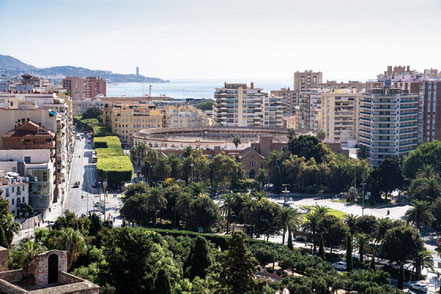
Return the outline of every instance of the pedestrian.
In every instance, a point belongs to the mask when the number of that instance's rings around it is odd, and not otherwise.
[[[387,210],[387,217],[390,213],[390,210]]]

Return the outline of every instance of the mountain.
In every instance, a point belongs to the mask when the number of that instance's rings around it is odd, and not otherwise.
[[[37,69],[33,66],[26,64],[15,58],[10,56],[0,54],[0,70],[20,70],[27,71],[34,70]]]
[[[11,78],[18,77],[26,73],[36,76],[58,81],[67,76],[95,76],[105,78],[107,82],[134,82],[157,83],[163,83],[168,81],[153,77],[147,77],[142,75],[114,73],[110,71],[97,70],[93,70],[81,67],[69,66],[60,66],[45,68],[37,68],[31,65],[26,64],[13,57],[0,54],[0,76],[7,78]]]

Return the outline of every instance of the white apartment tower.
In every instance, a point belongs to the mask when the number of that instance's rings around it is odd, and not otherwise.
[[[392,88],[385,87],[372,89],[368,94],[362,95],[360,102],[359,144],[367,146],[370,152],[370,162],[372,166],[378,166],[380,162],[389,157],[401,157],[417,147],[418,141],[418,134],[419,98],[417,94],[410,94],[406,91],[398,88]]]
[[[249,88],[247,84],[229,83],[225,83],[223,88],[218,88],[215,90],[214,97],[216,101],[216,112],[215,116],[216,124],[222,126],[257,127],[278,127],[283,125],[283,121],[282,117],[283,107],[280,97],[270,97],[259,88],[255,88],[252,82]]]

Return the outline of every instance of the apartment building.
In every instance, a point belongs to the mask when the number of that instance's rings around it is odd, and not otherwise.
[[[151,104],[131,103],[109,103],[104,107],[103,114],[103,123],[107,125],[113,132],[120,136],[121,141],[125,144],[129,142],[130,135],[137,131],[148,128],[163,128],[165,125],[165,111],[156,109],[155,105]]]
[[[34,210],[42,212],[50,208],[55,199],[55,186],[57,185],[56,176],[56,164],[55,160],[51,155],[51,151],[48,149],[27,149],[25,150],[0,150],[0,166],[7,162],[11,165],[11,163],[14,164],[18,174],[27,178],[27,180],[29,186],[25,188],[29,195],[29,204],[32,206]]]
[[[431,142],[435,140],[441,140],[441,78],[437,80],[428,80],[417,84],[419,91],[420,102],[422,102],[422,109],[420,117],[420,121],[421,139],[422,142]]]
[[[29,184],[26,177],[21,177],[18,173],[12,172],[6,172],[0,169],[0,191],[2,191],[0,196],[4,199],[9,201],[9,205],[11,214],[17,217],[20,217],[20,210],[22,204],[29,204]]]
[[[323,83],[322,82],[322,72],[314,72],[311,70],[305,70],[304,72],[300,72],[298,71],[294,73],[294,91],[298,92],[301,91],[307,91],[314,88],[319,88],[319,84]]]
[[[165,113],[165,127],[170,128],[186,128],[206,126],[211,126],[213,123],[211,118],[202,111],[193,106],[188,105],[178,106],[172,105],[174,106],[166,106],[163,108]]]
[[[283,112],[284,106],[282,102],[282,97],[276,96],[272,96],[264,95],[263,112],[263,126],[266,128],[283,128],[284,123],[283,118]]]
[[[322,103],[322,98],[321,94],[324,93],[329,92],[329,90],[316,89],[312,89],[305,92],[299,92],[299,129],[311,131],[319,131],[319,122]]]
[[[270,96],[277,97],[281,97],[283,108],[283,114],[286,115],[291,115],[295,113],[295,107],[299,105],[298,96],[298,92],[294,91],[289,88],[282,88],[279,90],[273,90],[270,92]]]
[[[360,91],[364,89],[365,88],[365,84],[364,82],[354,81],[342,82],[338,82],[333,80],[331,81],[327,80],[327,81],[318,85],[319,88],[326,88],[334,90],[335,89],[355,89]]]
[[[225,83],[223,88],[218,88],[215,90],[214,97],[216,101],[215,110],[215,121],[217,125],[222,126],[258,127],[278,127],[283,125],[283,106],[281,97],[268,97],[267,93],[264,93],[261,88],[255,88],[252,82],[248,88],[247,84],[231,83]],[[275,117],[268,117],[273,114]]]
[[[81,100],[87,98],[94,98],[98,95],[106,96],[106,83],[105,79],[94,77],[88,77],[84,79],[81,77],[70,76],[62,79],[62,84],[63,88],[69,91],[71,96],[73,100]]]
[[[55,165],[54,170],[56,173],[55,177],[57,182],[54,188],[54,200],[57,201],[61,196],[61,201],[67,195],[68,185],[68,167],[70,160],[73,139],[72,130],[72,125],[71,104],[66,102],[71,100],[67,97],[65,99],[55,95],[41,94],[0,94],[0,135],[0,145],[2,149],[9,149],[3,143],[4,135],[10,132],[14,132],[19,127],[32,122],[55,134]],[[33,135],[28,135],[28,137],[19,138],[24,141]]]
[[[344,146],[354,146],[358,138],[359,112],[359,106],[361,94],[360,92],[354,89],[335,89],[328,93],[321,93],[321,115],[319,128],[325,132],[326,136],[325,142],[330,143],[340,143]]]
[[[359,143],[369,148],[370,154],[370,162],[372,166],[378,166],[381,161],[388,157],[400,157],[415,149],[418,143],[418,126],[419,104],[419,96],[416,94],[411,94],[407,91],[397,88],[382,87],[374,89],[368,93],[361,96],[360,101]]]

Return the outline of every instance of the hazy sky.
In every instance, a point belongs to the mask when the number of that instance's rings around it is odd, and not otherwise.
[[[320,70],[324,73],[324,79],[368,79],[385,70],[387,65],[408,65],[419,70],[432,67],[441,69],[441,0],[220,0],[148,0],[142,1],[122,0],[118,1],[68,0],[0,0],[0,54],[11,55],[27,63],[40,67],[71,65],[133,74],[139,65],[141,74],[169,79],[176,78],[244,78],[269,78],[292,79],[293,71],[309,69]]]

